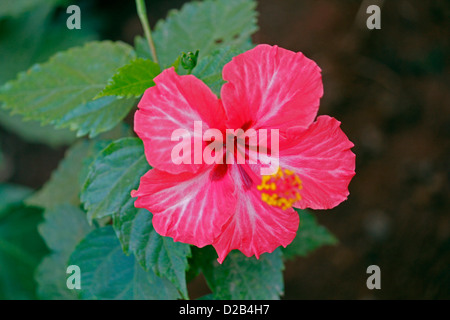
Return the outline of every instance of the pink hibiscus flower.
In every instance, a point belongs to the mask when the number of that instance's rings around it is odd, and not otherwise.
[[[320,116],[315,120],[323,90],[320,67],[301,53],[297,53],[274,46],[260,45],[236,57],[223,68],[223,77],[226,82],[221,88],[221,100],[200,80],[192,75],[178,76],[172,67],[164,71],[154,79],[156,86],[149,88],[142,97],[135,115],[135,131],[144,143],[146,158],[153,168],[141,178],[139,189],[132,193],[136,207],[148,209],[153,215],[153,226],[158,233],[178,241],[198,246],[213,245],[217,251],[220,264],[231,250],[238,249],[246,255],[259,257],[262,253],[271,252],[280,246],[286,247],[295,237],[299,224],[299,216],[291,207],[319,209],[330,209],[347,199],[349,183],[355,173],[355,156],[350,150],[353,145],[339,127],[341,122],[327,116]],[[172,150],[180,142],[171,140],[173,131],[182,128],[194,136],[194,121],[202,121],[202,133],[211,128],[217,129],[224,133],[226,129],[278,129],[279,133],[278,171],[272,175],[260,175],[261,163],[210,164],[186,161],[176,165],[171,158]],[[184,160],[191,160],[193,153],[183,154]],[[250,146],[245,143],[243,152],[248,155]],[[210,143],[202,141],[202,150],[209,147]],[[230,151],[223,149],[224,154]]]

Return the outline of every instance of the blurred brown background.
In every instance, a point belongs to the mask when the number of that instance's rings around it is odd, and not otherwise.
[[[340,239],[340,246],[322,248],[307,257],[287,262],[285,273],[285,299],[450,299],[450,228],[449,201],[450,71],[450,1],[394,0],[379,1],[305,0],[260,0],[258,5],[260,30],[254,37],[254,42],[274,44],[295,51],[301,51],[317,62],[322,69],[325,93],[321,105],[320,113],[330,115],[342,121],[342,128],[355,144],[354,152],[357,156],[357,173],[351,184],[349,200],[332,210],[317,213],[321,222]],[[46,181],[64,153],[64,148],[53,149],[39,144],[30,144],[0,128],[3,149],[8,159],[10,174],[2,180],[38,188]],[[89,6],[101,8],[106,22],[102,26],[103,37],[131,42],[136,34],[142,33],[134,8],[134,1],[98,1],[89,1]],[[152,26],[172,8],[179,8],[184,1],[161,1],[147,1]],[[365,25],[368,15],[364,12],[369,4],[381,4],[381,30],[368,30]],[[368,290],[366,286],[366,268],[373,263],[381,268],[381,290]],[[195,298],[208,292],[203,280],[199,278],[190,285],[191,297]]]

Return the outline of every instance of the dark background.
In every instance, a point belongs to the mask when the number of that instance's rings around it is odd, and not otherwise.
[[[322,68],[325,93],[321,103],[320,114],[328,114],[342,121],[342,128],[355,144],[354,152],[357,156],[356,175],[351,183],[349,200],[334,209],[317,213],[320,222],[338,237],[341,243],[337,246],[321,248],[306,258],[301,258],[285,263],[285,299],[450,299],[450,230],[449,197],[450,76],[449,68],[450,46],[450,1],[397,0],[393,1],[291,0],[260,0],[258,5],[260,30],[254,37],[254,42],[274,44],[295,51],[302,51]],[[8,161],[8,170],[0,174],[1,180],[39,188],[48,178],[64,154],[65,148],[52,148],[39,144],[29,144],[10,132],[0,128],[2,148]],[[102,38],[119,39],[132,43],[134,36],[142,32],[133,1],[98,1],[78,1],[95,12]],[[184,1],[161,1],[147,1],[151,26],[172,8],[179,8]],[[371,4],[380,4],[382,30],[368,30],[365,25],[367,15],[364,10]],[[368,290],[366,286],[366,268],[373,263],[381,268],[381,290]],[[203,279],[199,278],[189,285],[191,297],[195,298],[209,292]]]

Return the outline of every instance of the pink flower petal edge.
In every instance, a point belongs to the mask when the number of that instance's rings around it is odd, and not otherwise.
[[[141,183],[138,191],[134,192],[133,196],[138,198],[135,202],[136,207],[148,209],[153,215],[153,226],[160,235],[171,237],[176,241],[192,244],[201,247],[212,243],[220,234],[222,228],[234,213],[236,204],[234,183],[229,175],[224,176],[221,180],[210,181],[211,170],[205,170],[195,174],[187,172],[175,175],[155,169],[147,172],[141,179]]]
[[[171,150],[179,141],[171,141],[172,133],[178,129],[185,129],[194,137],[194,121],[203,121],[203,132],[210,127],[220,129],[224,128],[225,113],[221,102],[203,82],[192,75],[182,76],[177,75],[173,67],[165,70],[154,79],[156,86],[147,89],[138,105],[139,110],[135,113],[134,130],[143,141],[147,160],[152,167],[172,173],[193,172],[200,170],[203,166],[199,164],[194,164],[193,153],[191,159],[191,164],[173,164],[171,157]]]
[[[303,188],[301,192],[302,199],[293,206],[303,209],[307,208],[316,209],[331,209],[347,199],[349,194],[348,187],[351,180],[355,173],[355,154],[350,150],[354,146],[340,128],[340,122],[328,116],[320,116],[307,130],[295,128],[288,131],[288,138],[280,141],[280,165],[297,173],[302,181]]]
[[[223,79],[228,82],[222,86],[221,95],[226,113],[229,119],[228,127],[240,127],[245,123],[252,122],[254,128],[276,128],[282,131],[293,126],[308,127],[313,121],[317,114],[320,100],[323,94],[321,71],[315,62],[305,57],[302,53],[298,53],[275,46],[259,45],[253,49],[235,57],[223,68]]]

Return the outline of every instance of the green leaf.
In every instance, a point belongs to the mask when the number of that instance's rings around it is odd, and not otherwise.
[[[103,91],[98,94],[97,98],[108,96],[131,97],[140,97],[145,91],[148,88],[155,85],[153,80],[161,71],[159,65],[147,59],[137,58],[126,65],[118,69],[116,73],[110,80],[108,84]]]
[[[130,199],[131,204],[127,206],[128,210],[117,211],[114,215],[114,227],[124,250],[128,254],[133,253],[136,257],[137,261],[143,266],[145,270],[152,270],[156,275],[166,278],[173,283],[176,288],[180,291],[183,298],[188,299],[188,294],[186,284],[186,271],[188,267],[188,261],[187,259],[190,255],[190,245],[178,242],[174,242],[172,238],[160,236],[154,229],[152,225],[152,216],[150,212],[144,209],[138,209],[133,206],[134,199]]]
[[[96,159],[90,167],[88,175],[81,194],[81,199],[88,214],[89,221],[95,218],[100,218],[111,215],[121,210],[129,201],[131,197],[130,192],[138,187],[141,176],[150,169],[145,157],[143,145],[141,140],[137,138],[125,138],[113,142],[100,152]]]
[[[9,207],[14,205],[21,204],[23,200],[30,194],[31,194],[32,190],[26,187],[18,185],[8,184],[0,184],[0,218],[2,212],[6,212]]]
[[[0,126],[13,133],[25,140],[32,143],[42,143],[54,147],[72,144],[76,139],[76,134],[68,129],[56,129],[50,125],[42,126],[39,122],[33,121],[24,121],[22,116],[18,115],[10,115],[7,111],[0,109]]]
[[[80,202],[79,196],[82,185],[87,175],[86,171],[81,175],[84,162],[87,157],[95,154],[105,147],[106,142],[99,142],[95,143],[90,141],[83,140],[78,142],[68,149],[64,158],[59,165],[57,169],[53,172],[49,181],[38,191],[25,201],[29,205],[45,208],[51,208],[60,204],[69,203],[78,206]]]
[[[203,265],[203,271],[208,284],[214,294],[214,299],[258,300],[273,300],[278,299],[283,293],[284,289],[283,276],[282,272],[284,268],[281,251],[278,249],[271,253],[266,253],[260,256],[260,259],[245,257],[241,252],[233,251],[227,256],[222,265],[218,265],[217,261],[212,262],[210,266]]]
[[[96,136],[100,133],[109,131],[122,121],[136,103],[135,99],[117,99],[114,97],[105,97],[96,100],[87,102],[76,107],[64,115],[59,121],[65,127],[77,132],[77,136],[82,136],[88,134],[92,138]]]
[[[218,256],[214,248],[210,245],[200,248],[193,246],[191,248],[192,253],[190,258],[188,259],[189,269],[187,273],[187,283],[193,280],[201,273],[208,273],[211,278],[211,271],[215,263],[214,261],[218,258]]]
[[[38,284],[38,296],[42,299],[76,299],[78,294],[73,290],[69,290],[66,285],[67,276],[66,271],[68,259],[76,246],[92,229],[87,222],[85,213],[76,207],[67,204],[57,206],[50,210],[46,210],[44,215],[45,221],[38,226],[38,230],[48,246],[52,251],[40,264],[35,275],[35,278]]]
[[[174,10],[170,11],[165,21],[159,21],[155,27],[154,40],[158,58],[162,66],[166,67],[171,65],[182,52],[194,52],[199,49],[201,57],[208,55],[216,49],[227,46],[231,46],[245,49],[249,47],[251,35],[257,30],[256,19],[257,14],[255,10],[256,4],[255,0],[206,0],[201,2],[193,2],[185,4],[180,11]],[[140,57],[151,59],[150,51],[144,39],[138,37],[136,41],[136,49]]]
[[[25,12],[35,10],[35,8],[48,5],[53,6],[61,3],[67,0],[15,0],[13,1],[2,1],[0,5],[0,17],[15,17],[20,15]]]
[[[67,204],[62,204],[45,211],[44,216],[45,221],[38,226],[38,230],[49,248],[56,253],[61,253],[69,256],[76,246],[93,228],[87,223],[86,215],[82,210],[77,207]]]
[[[36,9],[25,14],[19,18],[0,21],[0,50],[2,53],[2,59],[0,59],[0,85],[14,78],[18,72],[24,71],[31,67],[34,63],[42,63],[46,61],[58,51],[66,50],[72,47],[81,45],[86,42],[94,40],[98,37],[95,31],[86,24],[83,24],[83,29],[74,31],[65,28],[65,20],[68,16],[65,13],[55,18],[55,9],[48,5],[39,5]],[[9,1],[8,2],[13,3],[16,1]]]
[[[87,41],[95,40],[96,34],[87,24],[83,24],[83,29],[76,32],[60,27],[66,21],[55,19],[52,6],[41,3],[38,7],[16,19],[6,19],[0,22],[0,52],[2,52],[2,59],[0,59],[0,85],[14,78],[18,72],[24,71],[36,63],[40,63],[45,61],[56,52],[80,45]],[[69,144],[75,140],[76,135],[68,129],[58,130],[51,126],[42,127],[38,121],[24,121],[22,116],[18,115],[11,116],[5,110],[0,110],[0,125],[18,135],[24,139],[31,142],[44,143],[54,146]],[[10,4],[14,4],[18,1],[9,1]],[[44,1],[36,1],[37,4]]]
[[[222,49],[214,51],[210,56],[207,56],[201,59],[200,60],[196,68],[194,69],[193,74],[207,84],[216,95],[220,97],[220,91],[222,86],[225,82],[222,77],[222,71],[224,66],[235,56],[243,52],[242,50],[233,49],[228,47]]]
[[[305,210],[295,209],[300,214],[300,225],[296,237],[290,245],[282,249],[285,258],[290,259],[296,256],[305,256],[309,253],[318,248],[325,245],[334,245],[339,241],[324,227],[319,225],[316,220],[316,218]]]
[[[108,226],[93,231],[77,246],[69,261],[70,265],[79,265],[82,275],[82,282],[80,294],[83,299],[118,299],[122,300],[141,299],[175,299],[179,297],[178,293],[174,286],[167,280],[157,276],[151,271],[146,272],[137,262],[133,256],[126,256],[123,252],[120,243],[117,238],[112,227]]]
[[[88,169],[94,160],[98,153],[102,150],[115,139],[125,136],[130,135],[129,128],[125,123],[112,130],[102,134],[97,138],[93,140],[81,140],[77,142],[68,149],[64,158],[60,163],[57,169],[53,171],[49,181],[38,191],[25,201],[28,205],[46,208],[51,208],[56,205],[68,203],[78,206],[80,205],[80,192],[88,174]]]
[[[39,210],[22,206],[18,200],[21,193],[23,197],[27,192],[16,187],[5,185],[1,185],[0,210],[0,300],[5,299],[34,299],[36,285],[33,278],[34,271],[42,257],[48,252],[44,244],[37,231],[37,225],[41,220],[42,216]]]
[[[91,137],[115,127],[128,113],[136,101],[132,99],[122,99],[118,100],[113,97],[106,97],[91,101],[117,68],[127,63],[134,55],[130,46],[120,42],[102,41],[104,42],[91,42],[82,47],[77,47],[55,55],[47,62],[41,65],[34,65],[28,72],[19,74],[18,78],[5,84],[0,90],[0,100],[4,101],[5,107],[15,113],[23,115],[27,119],[38,120],[43,124],[52,124],[57,128],[67,127],[77,132],[79,136],[89,133]]]
[[[39,299],[50,300],[77,300],[78,298],[76,291],[67,289],[66,281],[68,276],[66,272],[68,258],[56,253],[51,253],[43,258],[36,270],[35,275],[35,279],[37,283],[37,295]]]

